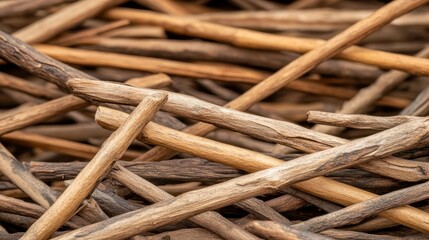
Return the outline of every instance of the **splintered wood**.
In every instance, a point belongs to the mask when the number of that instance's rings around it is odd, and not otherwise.
[[[429,239],[429,109],[429,0],[358,1],[316,0],[47,0],[0,1],[0,239],[144,239],[149,240],[246,239],[387,239]]]

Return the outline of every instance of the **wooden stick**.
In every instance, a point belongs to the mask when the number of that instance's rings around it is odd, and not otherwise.
[[[91,191],[93,191],[97,184],[110,169],[113,165],[115,161],[121,157],[127,148],[137,135],[150,120],[167,98],[167,94],[156,94],[144,99],[117,131],[114,132],[104,143],[101,149],[85,168],[81,172],[72,183],[50,208],[46,211],[44,215],[35,222],[27,231],[22,239],[46,239],[62,225],[67,219],[71,217],[81,203]]]
[[[238,11],[222,12],[206,13],[193,16],[194,18],[205,21],[225,23],[227,21],[237,24],[241,21],[251,22],[260,21],[275,21],[275,23],[285,24],[298,23],[318,23],[341,24],[352,24],[369,16],[373,12],[370,10],[358,10],[319,8],[312,8],[314,9],[294,10],[260,11]],[[413,25],[422,26],[428,24],[427,16],[426,12],[408,14],[402,17],[397,18],[391,23],[392,25],[409,26]]]
[[[168,60],[145,57],[95,51],[62,47],[58,46],[37,44],[36,49],[49,56],[61,61],[80,65],[99,66],[106,66],[147,71],[156,73],[161,72],[169,74],[199,78],[205,78],[229,81],[242,81],[246,82],[250,81],[254,82],[258,82],[267,77],[268,73],[243,67],[231,66],[224,64],[220,65],[210,64],[195,64],[183,62]]]
[[[271,220],[279,223],[286,224],[290,225],[292,223],[290,221],[276,211],[274,210],[263,201],[255,198],[252,198],[233,204],[245,210],[253,215],[259,219]]]
[[[323,235],[331,237],[335,239],[342,239],[346,240],[353,239],[377,240],[401,240],[405,238],[401,237],[397,237],[389,235],[370,234],[366,233],[351,231],[337,230],[331,229],[333,230],[327,230],[321,233],[323,234]]]
[[[304,231],[300,230],[281,224],[271,221],[253,221],[246,225],[246,229],[255,234],[259,236],[263,237],[267,239],[280,240],[288,240],[286,239],[295,240],[310,240],[314,239],[329,240],[333,240],[333,238],[328,237],[308,231]]]
[[[360,129],[364,129],[383,130],[391,128],[407,122],[423,118],[424,117],[408,116],[400,115],[396,116],[382,117],[366,115],[356,114],[348,114],[334,113],[314,111],[309,111],[307,115],[308,115],[308,121],[315,123],[328,125],[342,127],[346,127]]]
[[[128,187],[135,193],[152,202],[158,202],[175,198],[173,196],[160,189],[156,186],[119,165],[117,164],[110,174],[113,178]],[[216,212],[206,212],[190,218],[191,221],[212,231],[213,232],[226,239],[257,239],[256,237],[240,228]]]
[[[18,1],[14,1],[2,2],[0,6],[0,17],[5,17],[16,16],[24,14],[33,12],[39,9],[41,9],[68,1],[69,0],[34,0],[32,1],[20,0]]]
[[[223,44],[201,41],[192,40],[148,39],[113,38],[99,37],[83,39],[77,43],[88,45],[92,48],[135,55],[191,61],[216,61],[255,67],[260,67],[272,70],[277,70],[286,65],[298,57],[293,54],[283,53],[240,48]],[[374,79],[381,74],[380,70],[374,67],[340,60],[327,60],[314,68],[313,72],[349,78],[368,79]]]
[[[167,38],[165,31],[163,28],[156,26],[150,26],[139,25],[135,26],[124,27],[117,29],[116,29],[99,35],[106,37],[121,37],[140,38],[158,38],[160,39]],[[84,41],[83,38],[82,41]]]
[[[186,15],[187,11],[177,3],[173,1],[169,0],[134,0],[134,1],[147,7],[154,10],[173,15],[179,15],[177,16]]]
[[[343,229],[347,231],[358,231],[367,232],[393,227],[398,225],[398,224],[388,219],[380,217],[374,217],[374,218],[354,226],[353,226],[342,228]],[[427,205],[426,205],[420,208],[423,211],[428,212],[429,210],[429,206]]]
[[[21,145],[25,145],[39,148],[60,153],[65,155],[77,157],[90,160],[99,152],[100,148],[87,144],[60,139],[58,138],[45,136],[37,134],[27,133],[19,131],[15,131],[10,133],[2,135],[0,138],[8,142],[13,142]],[[140,156],[142,153],[137,151],[127,150],[123,155],[123,160],[132,160]]]
[[[378,100],[389,91],[393,89],[397,85],[401,82],[405,80],[410,75],[407,73],[395,70],[393,70],[381,75],[376,81],[376,82],[367,87],[360,90],[353,98],[348,101],[344,102],[341,108],[335,111],[338,113],[353,114],[364,113]],[[313,130],[325,133],[332,135],[337,135],[345,129],[331,126],[321,125],[317,125],[313,127]],[[425,58],[429,56],[429,46],[419,52],[416,56],[417,57]]]
[[[79,1],[68,6],[38,21],[37,21],[14,33],[15,36],[25,42],[30,43],[44,42],[57,34],[74,26],[86,19],[92,17],[108,7],[120,4],[125,0],[101,0],[97,1],[85,0],[83,1]]]
[[[0,135],[38,123],[45,120],[68,112],[79,109],[83,108],[89,105],[86,101],[80,98],[76,97],[72,95],[66,95],[66,96],[56,99],[37,105],[21,110],[14,114],[4,118],[0,119]]]
[[[69,46],[74,44],[77,41],[79,41],[79,39],[83,39],[92,37],[104,32],[106,32],[129,24],[129,20],[120,20],[89,29],[84,30],[64,36],[56,39],[51,42],[53,44],[65,46]]]
[[[179,159],[156,162],[135,162],[119,161],[118,163],[130,171],[145,179],[154,180],[158,180],[186,182],[196,181],[214,183],[225,181],[242,175],[240,171],[230,167],[220,164],[197,158],[187,158],[185,159]],[[33,161],[29,163],[28,167],[31,173],[36,177],[44,181],[66,180],[75,178],[82,169],[86,166],[86,162],[49,163],[45,162],[35,162]],[[177,166],[182,170],[177,172]]]
[[[224,144],[215,142],[214,141],[172,130],[150,122],[143,130],[138,139],[153,144],[159,145],[190,154],[227,165],[250,172],[256,171],[281,164],[284,161],[255,152]],[[309,193],[343,205],[348,205],[370,199],[378,195],[363,190],[346,185],[324,177],[317,178],[295,184],[294,187]],[[99,107],[96,117],[97,123],[106,128],[112,130],[120,126],[121,122],[126,118],[126,114],[114,110],[110,110],[104,107]],[[408,207],[407,213],[400,213],[401,209],[395,212],[398,215],[386,215],[389,219],[400,222],[404,221],[409,222],[410,218],[408,214],[413,214],[417,210],[416,215],[425,214],[416,209]],[[426,121],[424,119],[418,121]]]
[[[323,150],[346,143],[348,140],[312,131],[300,126],[286,122],[249,114],[207,103],[199,99],[176,93],[168,92],[169,98],[167,102],[163,107],[163,110],[185,117],[214,124],[217,126],[246,134],[267,141],[274,142],[288,146],[307,152],[313,152]],[[104,101],[122,104],[137,104],[143,97],[156,92],[160,90],[143,89],[139,89],[119,84],[81,79],[72,79],[67,83],[76,95],[80,95],[104,102]],[[409,161],[393,157],[390,157],[381,161],[376,161],[359,165],[363,169],[379,174],[407,181],[417,181],[429,178],[419,170],[428,168],[426,163],[418,163],[414,161]],[[171,150],[166,151],[159,148],[155,147],[139,157],[140,160],[151,161],[156,161],[174,155]],[[199,124],[185,130],[186,133],[197,134],[201,135],[214,128],[212,125],[203,124]],[[400,168],[401,165],[409,167],[404,168]],[[248,126],[246,129],[241,126]],[[113,117],[109,117],[111,122]]]
[[[170,31],[182,34],[223,42],[242,47],[271,50],[291,51],[303,53],[319,47],[324,44],[324,40],[281,36],[225,26],[191,19],[177,17],[146,11],[121,8],[116,8],[107,11],[104,16],[111,19],[127,19],[133,22],[143,24],[151,24],[161,26]],[[428,60],[402,55],[367,49],[361,47],[353,46],[342,52],[336,57],[389,69],[396,69],[419,75],[428,75],[429,71],[426,67]],[[385,20],[390,21],[403,14],[427,2],[413,2],[414,6],[406,6],[397,1],[394,3],[401,7],[390,6],[397,11],[381,14],[379,20],[383,21]],[[371,15],[364,19],[365,24],[369,23],[374,24],[374,15]],[[353,43],[350,42],[349,46]]]
[[[383,211],[388,212],[390,208],[395,208],[423,200],[428,198],[429,194],[429,182],[428,182],[395,191],[369,200],[364,202],[358,203],[334,212],[310,219],[301,223],[293,225],[294,228],[312,232],[319,232],[333,228],[341,227],[350,224],[356,224],[364,219]]]
[[[47,87],[42,86],[19,78],[5,73],[0,73],[0,86],[3,87],[22,92],[28,94],[32,96],[52,99],[61,97],[65,95],[64,93],[55,89]]]
[[[190,217],[208,210],[218,208],[250,197],[275,191],[280,187],[330,172],[364,161],[392,154],[405,148],[409,148],[421,141],[426,141],[426,137],[429,131],[429,121],[418,121],[411,122],[368,137],[353,141],[344,145],[298,158],[276,167],[261,171],[198,190],[185,193],[178,198],[157,203],[143,209],[117,216],[106,221],[81,228],[63,235],[59,239],[72,239],[78,237],[85,239],[95,239],[121,237],[126,237],[186,218]],[[193,204],[196,202],[204,202],[204,204]],[[415,223],[422,224],[422,220]]]

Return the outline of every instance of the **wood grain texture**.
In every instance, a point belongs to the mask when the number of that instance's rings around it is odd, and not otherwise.
[[[303,127],[287,122],[258,116],[211,104],[190,96],[165,91],[169,96],[167,103],[163,106],[163,110],[185,117],[213,124],[217,126],[239,132],[267,141],[277,143],[298,149],[307,152],[315,152],[346,143],[348,140],[325,134],[309,130]],[[143,97],[160,90],[155,90],[140,88],[135,88],[119,84],[81,79],[70,79],[68,85],[76,95],[88,97],[98,101],[125,104],[131,104],[136,105]],[[428,163],[410,161],[393,157],[389,158],[359,165],[363,169],[385,176],[407,181],[417,181],[429,178],[425,171],[420,171],[420,169],[428,169]],[[161,157],[166,158],[172,155],[171,150],[165,151],[155,147],[139,157],[140,160],[151,161],[157,160]],[[198,135],[214,128],[212,125],[204,124],[197,124],[184,130],[185,132]],[[241,126],[249,126],[244,128]]]
[[[364,161],[391,154],[416,144],[421,141],[426,141],[429,125],[428,121],[415,121],[382,132],[369,137],[359,139],[335,148],[307,155],[276,167],[264,170],[198,190],[185,193],[175,199],[163,201],[142,209],[115,217],[103,222],[79,229],[63,235],[56,239],[104,239],[116,237],[126,237],[172,222],[187,218],[206,211],[224,206],[250,197],[275,191],[280,187],[292,184],[297,181],[301,181],[310,178]]]
[[[143,130],[138,139],[152,144],[155,144],[170,148],[174,150],[187,153],[213,161],[251,172],[279,165],[283,163],[283,161],[266,155],[221,143],[169,129],[153,123],[149,123]],[[349,205],[376,197],[378,195],[323,177],[319,177],[295,184],[293,186],[301,190],[339,204],[348,206]],[[126,117],[127,115],[118,111],[107,109],[109,108],[100,107],[97,113],[96,118],[97,123],[106,128],[112,130],[116,129]],[[385,214],[390,219],[399,222],[410,222],[409,215],[416,214],[417,218],[423,219],[427,214],[407,205],[406,209],[394,209],[395,214]],[[417,121],[427,121],[425,118]],[[345,146],[351,142],[341,145]]]
[[[156,186],[119,165],[116,165],[110,174],[114,179],[128,187],[135,193],[152,202],[157,202],[172,199],[175,197],[160,189]],[[258,238],[247,232],[219,214],[215,212],[209,211],[193,217],[189,219],[191,221],[209,230],[226,239],[258,239]]]
[[[246,229],[258,235],[267,239],[280,240],[311,240],[315,239],[328,240],[332,240],[333,238],[328,237],[308,231],[304,231],[293,228],[286,225],[277,223],[272,221],[253,221],[246,225]]]
[[[73,215],[81,203],[103,178],[113,165],[123,154],[134,139],[141,130],[151,119],[155,113],[166,100],[167,94],[155,94],[144,99],[117,131],[114,132],[104,143],[100,150],[91,161],[80,173],[72,183],[46,212],[43,216],[38,219],[27,231],[22,239],[46,239],[54,232],[69,218]]]
[[[105,16],[112,19],[128,19],[133,22],[143,24],[159,25],[170,31],[186,35],[213,40],[243,47],[259,49],[283,51],[290,51],[302,53],[310,51],[323,45],[325,41],[317,39],[302,38],[281,36],[237,28],[190,19],[175,17],[147,11],[121,8],[106,11]],[[396,69],[419,75],[428,75],[429,71],[426,70],[427,60],[402,55],[379,51],[353,46],[337,55],[337,57],[353,61],[364,63],[389,69]],[[401,2],[396,1],[395,5],[391,5],[391,9],[396,12],[388,11],[393,14],[384,15],[380,13],[378,16],[372,15],[359,22],[363,24],[375,24],[375,17],[379,21],[390,21],[411,10],[426,3],[425,1],[420,2],[414,1],[406,3],[415,6],[406,6]]]
[[[32,43],[43,42],[58,34],[63,31],[72,27],[86,19],[95,15],[110,6],[117,5],[126,1],[122,0],[99,0],[95,1],[87,0],[78,1],[38,21],[37,21],[14,33],[16,37],[28,43]]]
[[[314,111],[309,111],[307,115],[309,122],[334,126],[342,127],[346,127],[360,129],[364,129],[383,130],[391,128],[407,122],[415,120],[424,118],[425,117],[410,116],[406,116],[402,115],[382,117],[358,114],[348,114],[334,113]]]

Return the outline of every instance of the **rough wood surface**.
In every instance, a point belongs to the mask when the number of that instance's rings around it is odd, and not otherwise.
[[[283,161],[275,158],[247,150],[231,146],[181,132],[172,130],[153,123],[149,123],[137,139],[166,147],[179,151],[187,153],[227,165],[250,172],[268,168],[283,163]],[[363,190],[346,185],[324,177],[318,177],[318,178],[295,184],[294,187],[309,193],[343,205],[349,205],[376,197],[377,195]],[[116,129],[126,117],[126,114],[100,106],[96,119],[98,124],[112,130]],[[399,221],[409,221],[408,214],[399,213],[403,210],[394,211],[399,215],[387,215],[390,219],[399,217]],[[413,212],[418,209],[406,209],[405,212],[409,210]],[[425,214],[417,210],[417,215]],[[351,142],[341,145],[341,147],[345,146]],[[419,121],[426,121],[426,119],[418,120]]]
[[[223,206],[257,195],[268,193],[281,187],[300,181],[354,164],[390,154],[416,144],[426,138],[429,127],[423,127],[426,123],[416,121],[412,123],[407,123],[392,129],[330,149],[305,156],[288,162],[277,167],[261,171],[198,190],[186,193],[175,199],[163,201],[142,209],[115,217],[103,222],[79,229],[63,235],[57,239],[73,239],[78,237],[82,239],[86,238],[97,239],[112,237],[126,237],[172,222],[198,214],[205,211]],[[230,188],[229,194],[223,194]],[[156,217],[156,222],[153,221],[152,217]],[[219,193],[218,189],[224,189]],[[197,204],[203,202],[205,204]]]
[[[348,140],[325,134],[312,131],[300,126],[283,121],[251,115],[246,113],[208,103],[199,99],[176,93],[168,92],[169,99],[162,109],[181,116],[182,116],[205,122],[211,123],[217,126],[250,135],[263,140],[277,143],[292,147],[307,152],[313,152],[326,149],[330,147],[337,146],[346,143]],[[103,101],[124,104],[136,104],[145,96],[158,91],[140,88],[134,88],[123,85],[82,79],[70,79],[68,84],[75,94],[91,98],[98,101]],[[381,175],[408,181],[416,181],[428,178],[426,173],[419,170],[428,167],[426,163],[414,162],[392,157],[386,159],[365,164],[359,166],[364,169]],[[164,150],[154,148],[139,157],[140,160],[153,161],[173,155],[171,150]],[[184,130],[186,133],[201,134],[213,129],[213,125],[203,124],[197,124]],[[241,126],[248,126],[246,129]]]
[[[117,131],[114,132],[104,143],[100,150],[91,161],[80,173],[73,182],[66,190],[45,213],[45,214],[36,221],[27,231],[22,239],[46,239],[54,232],[69,218],[73,215],[81,203],[96,186],[96,185],[110,169],[113,165],[123,154],[130,144],[141,130],[151,119],[155,113],[166,100],[167,94],[155,94],[144,99]]]
[[[72,27],[85,19],[95,15],[108,7],[122,3],[125,0],[99,0],[95,1],[87,0],[76,2],[60,10],[59,11],[31,24],[15,33],[14,34],[16,37],[28,43],[33,43],[42,42],[49,39],[62,31]]]

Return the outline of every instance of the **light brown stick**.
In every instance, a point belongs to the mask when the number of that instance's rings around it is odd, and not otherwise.
[[[344,145],[298,158],[276,167],[264,170],[198,190],[185,193],[173,200],[163,201],[142,209],[114,217],[108,220],[72,231],[56,239],[101,239],[131,236],[140,232],[149,230],[165,224],[194,216],[205,211],[221,207],[251,197],[275,191],[280,187],[330,172],[364,161],[392,154],[403,149],[409,148],[422,141],[427,141],[427,134],[429,134],[429,121],[421,121],[417,120],[368,137],[353,141]],[[193,204],[197,202],[202,202],[205,204]]]
[[[1,119],[0,122],[0,135],[22,128],[62,114],[75,110],[83,108],[89,105],[89,103],[82,99],[71,95],[66,95],[66,96],[56,99],[34,106],[24,109],[14,114]]]
[[[31,1],[21,0],[16,0],[14,1],[5,1],[1,2],[0,9],[0,17],[18,16],[22,14],[33,12],[39,9],[45,8],[54,5],[62,3],[67,1],[69,0],[35,0]]]
[[[123,0],[99,0],[95,1],[89,0],[83,0],[72,4],[62,9],[57,12],[37,21],[14,33],[16,37],[28,43],[32,43],[43,42],[63,31],[72,27],[84,20],[99,13],[107,7],[116,5],[125,1]]]
[[[110,169],[113,165],[122,155],[130,144],[143,128],[150,120],[167,98],[167,94],[155,94],[145,98],[127,119],[118,130],[113,133],[104,143],[101,149],[85,168],[81,172],[72,183],[46,212],[43,216],[38,219],[27,231],[22,239],[46,239],[62,225],[67,219],[71,217],[81,203]]]
[[[170,129],[150,122],[143,130],[137,139],[153,144],[155,144],[190,154],[227,165],[250,172],[257,171],[281,164],[284,161],[264,155],[259,153],[206,139]],[[319,177],[304,182],[296,183],[294,187],[309,193],[343,205],[349,205],[376,197],[378,195],[323,177]],[[116,129],[126,117],[127,115],[121,112],[109,109],[101,106],[97,112],[96,119],[97,123],[106,128],[112,130]],[[392,215],[386,215],[389,219],[400,222],[410,222],[410,215],[415,215],[427,214],[414,208],[408,207],[406,210],[399,209]],[[424,119],[418,121],[425,121]]]
[[[22,92],[36,97],[49,98],[49,99],[61,97],[65,95],[64,93],[58,90],[47,87],[42,86],[38,84],[33,83],[5,73],[0,73],[0,86],[3,87]]]
[[[379,100],[385,94],[391,90],[397,85],[404,80],[409,77],[408,73],[395,70],[392,70],[388,72],[381,75],[376,81],[376,82],[367,87],[362,89],[351,99],[343,103],[342,107],[336,111],[337,113],[354,114],[358,114],[367,112],[369,108],[373,106],[375,102]],[[317,125],[313,127],[313,130],[325,133],[332,135],[337,135],[345,129],[331,126],[321,125]],[[416,56],[417,57],[425,58],[429,56],[429,46],[419,52]]]
[[[91,160],[96,154],[100,149],[97,147],[92,145],[66,140],[32,133],[28,133],[19,131],[15,131],[10,133],[2,135],[0,138],[8,142],[13,142],[21,145],[25,145],[33,147],[36,147],[50,151],[57,152],[66,155]],[[141,155],[143,153],[137,151],[127,150],[123,155],[123,160],[132,160]]]
[[[385,212],[389,212],[391,208],[397,208],[409,204],[423,200],[428,198],[429,194],[429,181],[418,185],[398,190],[369,200],[364,202],[358,203],[334,212],[310,219],[301,223],[293,225],[294,228],[301,230],[313,232],[319,232],[333,228],[341,227],[350,224],[356,224],[366,218],[383,211]]]
[[[120,8],[116,8],[106,12],[104,16],[113,19],[128,19],[133,22],[137,23],[159,25],[170,31],[182,34],[223,42],[242,47],[271,50],[290,51],[304,53],[320,47],[325,43],[323,40],[282,36],[231,27],[190,19],[182,18],[146,11]],[[393,69],[397,69],[419,75],[429,75],[429,70],[426,68],[428,60],[397,54],[367,49],[361,47],[353,46],[337,55],[337,57],[350,60],[377,66],[382,68]],[[417,7],[426,3],[425,1],[419,2],[413,1],[414,6],[403,12],[407,7],[400,2],[395,1],[398,7],[391,8],[399,11],[395,13],[391,11],[387,14],[380,15],[379,20],[383,21],[392,16],[391,20]],[[373,14],[359,22],[373,23]],[[349,46],[354,43],[350,42]]]
[[[186,15],[187,11],[177,3],[173,1],[169,0],[134,0],[134,1],[147,7],[154,10],[163,12],[169,14],[181,16],[179,15]]]
[[[304,231],[300,230],[281,224],[271,221],[253,221],[246,225],[246,229],[255,234],[259,236],[263,237],[267,239],[280,240],[311,240],[315,239],[326,240],[333,240],[333,238],[328,237],[308,231]]]
[[[156,186],[117,164],[115,168],[108,174],[113,177],[113,178],[123,184],[137,194],[152,202],[157,202],[175,198],[173,196],[160,189]],[[250,234],[228,220],[224,218],[219,214],[215,212],[206,212],[190,218],[191,221],[208,229],[226,239],[257,239],[251,234]]]
[[[64,36],[59,38],[52,41],[52,44],[67,46],[73,45],[74,43],[80,39],[88,38],[99,34],[105,32],[124,26],[128,25],[129,24],[129,20],[120,20],[116,21],[97,27],[89,29],[84,30]]]
[[[366,115],[356,114],[348,114],[334,113],[314,111],[309,111],[307,115],[308,115],[308,121],[315,123],[328,125],[342,127],[346,127],[360,129],[366,129],[383,130],[391,128],[407,122],[423,118],[425,117],[409,116],[402,115],[394,116],[382,117]]]
[[[147,71],[157,73],[161,72],[169,74],[199,78],[205,78],[228,81],[258,82],[267,77],[268,73],[243,67],[232,66],[225,64],[219,65],[204,63],[195,64],[184,62],[169,60],[146,57],[104,52],[70,48],[51,45],[47,45],[37,44],[36,49],[51,57],[63,62],[65,62],[82,65],[97,66],[106,66]]]

